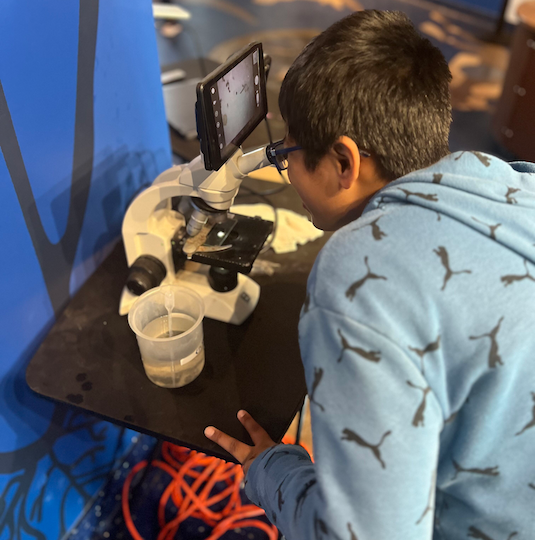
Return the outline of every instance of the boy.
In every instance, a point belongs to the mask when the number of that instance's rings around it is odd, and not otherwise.
[[[282,85],[279,103],[289,131],[284,144],[301,148],[288,153],[288,174],[318,228],[337,231],[323,248],[312,270],[299,326],[301,351],[310,395],[315,464],[299,446],[276,445],[245,411],[237,413],[256,445],[252,448],[209,426],[205,433],[242,462],[247,474],[246,492],[288,539],[407,540],[475,538],[485,540],[529,539],[535,537],[535,406],[535,166],[527,163],[510,164],[478,152],[448,153],[447,142],[450,122],[449,71],[442,54],[416,31],[404,14],[363,10],[336,23],[309,44],[290,69]]]

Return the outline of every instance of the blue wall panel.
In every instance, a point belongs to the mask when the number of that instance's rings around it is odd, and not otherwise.
[[[39,398],[27,388],[24,377],[25,366],[66,302],[96,268],[117,240],[125,208],[135,193],[171,164],[171,159],[161,91],[150,0],[82,0],[76,2],[25,0],[4,0],[0,20],[0,269],[0,300],[0,540],[20,538],[57,539],[67,530],[101,483],[127,439],[117,427]]]
[[[1,57],[2,83],[9,107],[41,220],[49,239],[55,243],[64,235],[68,210],[68,191],[66,204],[54,206],[53,201],[64,186],[70,189],[74,135],[74,117],[76,94],[78,27],[79,7],[77,2],[20,2],[31,5],[24,15],[24,25],[18,24],[11,13],[7,16],[3,6],[0,22],[0,34],[4,52],[11,51]],[[46,126],[48,136],[44,139],[42,130],[34,126]]]
[[[135,5],[141,3],[122,0],[109,2],[100,1],[99,29],[94,76],[95,88],[100,90],[95,94],[94,113],[95,118],[93,177],[89,194],[88,205],[70,283],[71,292],[81,284],[101,260],[120,229],[126,208],[135,193],[152,181],[160,171],[170,167],[170,151],[161,95],[160,73],[155,46],[155,33],[153,24],[131,24],[139,10]],[[142,3],[150,10],[150,3],[146,0]]]
[[[485,14],[492,17],[498,18],[501,12],[504,0],[452,0],[450,1],[446,0],[445,4],[446,3],[450,3],[454,7],[458,6],[466,8],[470,10],[476,11],[480,11]]]

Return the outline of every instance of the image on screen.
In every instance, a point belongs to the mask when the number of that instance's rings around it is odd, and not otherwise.
[[[256,50],[217,81],[216,85],[211,90],[212,100],[219,146],[222,155],[225,151],[226,147],[234,141],[240,133],[255,116],[261,105],[258,57],[258,50]]]

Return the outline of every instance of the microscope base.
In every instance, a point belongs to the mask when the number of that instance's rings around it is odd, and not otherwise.
[[[180,285],[194,290],[203,298],[205,305],[205,317],[232,324],[239,325],[243,323],[254,310],[258,302],[260,294],[260,286],[248,276],[238,273],[238,285],[232,291],[221,293],[213,290],[208,282],[209,266],[197,264],[197,270],[183,270],[171,279],[165,278],[161,286],[168,284]],[[119,315],[126,315],[138,297],[134,295],[125,287],[122,293],[119,311]]]

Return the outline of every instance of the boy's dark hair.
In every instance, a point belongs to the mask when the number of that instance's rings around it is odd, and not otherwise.
[[[305,166],[313,171],[320,160],[339,137],[345,135],[353,139],[361,150],[370,152],[378,165],[381,176],[386,180],[393,180],[411,172],[431,165],[449,153],[448,138],[451,120],[451,106],[449,88],[451,74],[444,56],[430,41],[419,34],[406,15],[400,12],[366,10],[353,13],[332,25],[308,44],[290,68],[283,81],[279,97],[279,107],[288,127],[288,134],[305,150]]]

